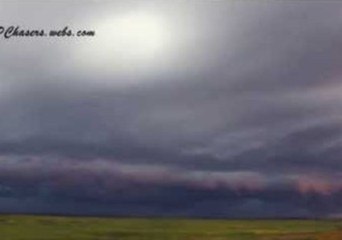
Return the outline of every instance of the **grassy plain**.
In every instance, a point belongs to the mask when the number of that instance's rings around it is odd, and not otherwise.
[[[0,218],[0,239],[3,240],[342,240],[342,220],[229,220],[205,220],[183,219],[162,219],[154,218],[150,219],[136,218],[109,218],[75,217],[30,216],[8,215],[2,215]]]

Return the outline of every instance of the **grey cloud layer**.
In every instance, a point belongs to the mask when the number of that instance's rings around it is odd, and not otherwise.
[[[173,24],[175,47],[171,53],[172,59],[164,64],[161,70],[146,75],[136,74],[138,84],[121,87],[108,85],[108,80],[126,82],[125,77],[84,74],[78,66],[69,60],[78,44],[75,40],[18,39],[5,41],[1,38],[0,49],[0,181],[0,210],[70,213],[100,214],[129,214],[248,217],[330,216],[342,212],[341,153],[341,98],[339,92],[342,86],[340,78],[342,47],[342,3],[279,2],[271,3],[196,1],[169,3],[165,1],[146,2],[138,6],[159,10]],[[73,22],[78,26],[100,18],[103,13],[115,15],[133,8],[139,3],[104,2],[43,4],[39,3],[18,4],[5,2],[0,2],[1,24],[22,24],[52,28]],[[43,8],[44,15],[35,15],[37,7]],[[64,15],[59,14],[67,7],[68,11]],[[86,211],[91,205],[94,211]],[[14,12],[22,13],[15,17]],[[71,210],[77,204],[79,208]]]

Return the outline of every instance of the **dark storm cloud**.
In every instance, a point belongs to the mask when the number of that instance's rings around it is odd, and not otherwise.
[[[1,25],[20,24],[24,26],[51,28],[69,26],[86,28],[106,14],[111,16],[123,13],[135,7],[152,9],[163,14],[171,25],[169,29],[174,46],[170,48],[170,59],[155,64],[160,68],[149,74],[135,72],[130,75],[102,74],[91,67],[93,59],[78,52],[79,46],[93,46],[88,40],[60,39],[26,39],[0,40],[0,211],[102,214],[159,215],[254,217],[333,216],[342,212],[341,153],[341,101],[342,23],[340,3],[270,2],[178,1],[170,4],[165,1],[128,2],[48,3],[13,3],[0,1]],[[75,59],[81,60],[87,64],[83,67]],[[101,47],[100,37],[93,40]],[[37,8],[41,8],[41,15],[37,14]]]
[[[168,169],[160,167],[148,166],[127,165],[99,160],[92,163],[72,163],[66,160],[29,158],[27,159],[12,159],[12,162],[5,163],[1,173],[1,180],[4,185],[1,188],[1,196],[3,200],[2,211],[16,210],[15,206],[10,206],[10,201],[26,204],[39,212],[59,213],[88,214],[96,213],[105,214],[136,214],[172,216],[178,215],[186,216],[253,217],[289,217],[293,216],[310,217],[325,216],[325,214],[341,211],[341,192],[327,189],[328,185],[324,185],[320,176],[319,180],[312,178],[313,183],[307,178],[299,181],[300,192],[297,188],[297,183],[290,181],[280,184],[268,182],[257,174],[249,172],[237,172],[221,174],[215,173],[184,172],[178,169]],[[21,162],[20,168],[14,166],[13,161]],[[48,208],[49,204],[58,208]],[[29,209],[19,207],[25,211]],[[317,188],[319,182],[321,189]]]

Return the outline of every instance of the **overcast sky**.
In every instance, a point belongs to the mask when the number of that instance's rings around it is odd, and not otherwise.
[[[14,37],[6,39],[0,34],[0,211],[69,214],[220,217],[333,217],[342,215],[342,72],[342,3],[335,1],[211,1],[207,0],[147,1],[98,1],[0,1],[0,27],[19,26],[23,29],[62,29],[66,26],[73,30],[94,30],[97,34],[92,37]]]

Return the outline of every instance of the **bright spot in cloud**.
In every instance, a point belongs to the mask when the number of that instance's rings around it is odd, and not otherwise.
[[[152,15],[138,14],[132,14],[118,19],[115,21],[106,22],[102,27],[109,32],[103,42],[103,43],[108,45],[105,47],[111,48],[121,57],[128,60],[146,60],[146,58],[155,57],[162,50],[165,36],[162,24],[159,19]]]
[[[168,33],[166,24],[161,17],[156,14],[141,12],[132,12],[117,16],[111,16],[101,20],[95,27],[96,35],[93,39],[87,41],[79,47],[76,53],[77,63],[81,66],[83,71],[92,73],[100,77],[116,77],[116,79],[124,77],[127,84],[129,78],[139,82],[137,76],[141,76],[158,71],[160,64],[167,56]],[[113,84],[123,84],[119,80],[114,80]]]

